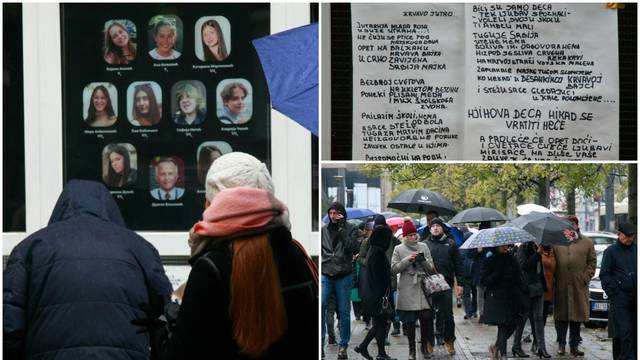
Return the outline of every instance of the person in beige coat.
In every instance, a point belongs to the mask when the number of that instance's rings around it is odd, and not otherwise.
[[[420,321],[422,344],[421,350],[424,358],[430,358],[433,351],[433,315],[430,304],[423,292],[421,286],[421,278],[434,271],[434,263],[427,245],[418,241],[419,237],[415,225],[410,221],[405,221],[402,229],[403,233],[402,244],[395,247],[393,253],[391,263],[391,274],[401,274],[398,283],[398,296],[396,309],[399,318],[402,322],[405,335],[407,335],[409,343],[409,360],[416,360],[416,319]]]
[[[578,349],[580,338],[580,327],[582,322],[589,321],[589,282],[595,273],[597,261],[593,241],[581,234],[577,217],[569,216],[574,228],[574,232],[569,231],[565,234],[569,240],[569,246],[553,246],[556,260],[556,265],[554,295],[554,313],[555,325],[559,344],[558,355],[565,355],[567,327],[569,329],[569,342],[571,354],[575,356],[584,356],[583,352]]]

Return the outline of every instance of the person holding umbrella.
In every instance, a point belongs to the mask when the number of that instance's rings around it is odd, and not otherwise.
[[[440,218],[434,218],[430,224],[430,235],[423,241],[429,248],[437,271],[444,276],[451,289],[454,289],[454,277],[456,277],[459,285],[464,285],[464,268],[462,258],[454,239],[444,233],[445,224]],[[444,340],[449,355],[454,355],[455,327],[452,304],[452,290],[436,293],[433,297],[433,304],[436,309],[436,329],[444,332],[439,334]],[[462,295],[463,288],[458,286],[456,290],[456,296]]]
[[[429,273],[433,273],[435,269],[433,260],[429,249],[427,245],[419,241],[419,237],[415,225],[409,220],[403,224],[403,231],[402,244],[395,247],[392,257],[391,266],[391,274],[400,274],[398,286],[397,312],[409,341],[409,360],[416,360],[416,320],[420,320],[422,346],[421,350],[424,358],[430,358],[433,352],[433,314],[430,303],[422,290],[420,277],[425,276]]]
[[[482,270],[481,279],[482,284],[486,287],[484,309],[481,321],[487,324],[499,326],[496,343],[489,346],[489,351],[492,359],[506,359],[507,355],[506,348],[508,339],[514,332],[522,312],[523,304],[522,282],[520,274],[520,267],[516,259],[509,250],[509,245],[501,245],[490,249],[492,254],[486,261]]]
[[[554,316],[558,341],[558,355],[565,355],[567,328],[569,328],[569,343],[572,356],[584,356],[584,352],[578,350],[581,323],[589,320],[589,282],[595,273],[597,261],[593,241],[580,233],[579,222],[577,216],[571,215],[567,217],[573,225],[573,231],[565,229],[564,234],[569,242],[568,246],[557,245],[553,246],[556,260],[554,309]]]
[[[544,334],[543,308],[544,302],[544,294],[547,290],[541,255],[544,248],[538,246],[533,242],[527,242],[518,247],[517,258],[522,271],[525,288],[525,292],[528,297],[528,317],[531,325],[537,357],[551,358],[546,350]],[[526,318],[522,318],[516,331],[516,335],[512,349],[513,354],[522,357],[528,357],[522,349],[520,340],[526,322]]]
[[[619,339],[620,351],[617,358],[614,353],[614,359],[621,360],[636,359],[637,349],[636,337],[637,331],[637,325],[636,321],[637,315],[637,247],[634,241],[636,230],[634,224],[624,223],[618,226],[618,242],[608,247],[603,254],[600,276],[603,288],[610,299],[611,308],[610,312],[613,318],[613,326],[615,330],[615,338]],[[618,350],[616,345],[613,349]]]

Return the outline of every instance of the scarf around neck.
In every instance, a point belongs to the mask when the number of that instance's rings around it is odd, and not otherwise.
[[[283,226],[290,230],[289,214],[288,208],[280,201],[265,190],[255,188],[238,187],[225,189],[218,193],[210,205],[203,213],[203,220],[196,223],[190,232],[189,243],[192,249],[192,255],[199,253],[214,238],[238,237],[244,234],[250,235],[264,232],[277,226]]]
[[[418,249],[418,245],[419,239],[418,239],[415,241],[411,241],[404,237],[403,242],[407,248],[408,248],[412,251],[417,251]]]

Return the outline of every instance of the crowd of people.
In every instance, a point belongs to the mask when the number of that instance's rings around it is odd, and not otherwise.
[[[324,359],[325,335],[328,323],[333,323],[333,314],[326,311],[331,297],[336,299],[335,308],[340,328],[337,359],[348,359],[347,350],[351,335],[351,305],[349,301],[353,287],[356,292],[353,309],[356,317],[365,321],[367,332],[363,340],[352,349],[366,359],[372,360],[367,346],[375,339],[378,347],[376,360],[390,360],[392,355],[386,349],[388,335],[400,335],[399,326],[408,340],[409,360],[415,360],[417,348],[416,329],[420,329],[420,351],[425,359],[433,357],[435,346],[444,345],[448,355],[455,355],[455,328],[453,312],[454,299],[463,298],[465,320],[477,319],[479,323],[498,326],[495,343],[487,344],[491,359],[502,359],[508,356],[550,358],[550,351],[545,341],[545,328],[549,315],[553,316],[556,344],[554,351],[559,355],[586,356],[579,346],[582,341],[580,330],[582,324],[590,319],[589,284],[596,270],[596,254],[593,241],[581,233],[577,216],[568,216],[573,228],[564,232],[568,245],[548,245],[531,242],[487,248],[460,249],[445,223],[433,211],[427,217],[429,223],[426,231],[420,236],[412,219],[407,217],[396,239],[382,215],[376,215],[372,222],[364,223],[360,229],[346,220],[347,214],[343,205],[335,201],[328,209],[329,223],[322,228],[322,326],[321,333],[322,355]],[[619,226],[617,243],[608,247],[604,254],[600,276],[604,290],[610,299],[609,333],[613,338],[613,359],[636,359],[636,263],[635,226],[625,222]],[[429,293],[425,288],[423,279],[436,274],[442,275],[450,290]],[[530,355],[522,347],[523,333],[529,322],[533,339]],[[466,226],[460,226],[465,241],[473,234]],[[390,313],[384,305],[389,298],[395,312]],[[480,222],[479,230],[490,228],[491,222]],[[511,351],[507,352],[507,342],[512,337]]]
[[[11,252],[3,275],[3,359],[17,359],[282,359],[293,353],[309,358],[317,358],[317,322],[318,294],[317,268],[300,244],[291,237],[288,207],[275,197],[274,184],[265,164],[249,154],[235,152],[221,156],[211,166],[206,176],[206,204],[202,219],[191,228],[188,241],[191,270],[183,292],[174,292],[163,268],[159,254],[152,244],[127,228],[116,202],[103,184],[85,180],[71,180],[65,187],[52,213],[49,225],[20,242]],[[181,297],[181,303],[171,302],[171,296]]]

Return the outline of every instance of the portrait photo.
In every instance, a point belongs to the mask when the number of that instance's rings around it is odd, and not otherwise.
[[[83,101],[83,119],[90,127],[107,127],[112,126],[116,123],[118,111],[117,105],[118,103],[117,99],[118,95],[117,89],[113,84],[106,82],[94,82],[86,85],[82,93]]]
[[[224,16],[207,16],[201,18],[196,22],[194,30],[195,35],[194,39],[196,57],[204,62],[220,62],[226,60],[231,52],[231,29],[230,22]]]
[[[183,27],[181,19],[174,15],[159,15],[152,17],[148,24],[148,45],[150,57],[155,60],[174,60],[179,58],[182,54],[183,42]]]
[[[245,124],[251,119],[252,113],[252,85],[245,79],[225,79],[218,84],[216,93],[217,97],[216,105],[217,115],[220,122],[227,125],[234,125]]]
[[[156,156],[151,162],[149,166],[149,188],[150,194],[155,200],[168,201],[178,200],[183,196],[185,191],[184,186],[184,164],[183,160],[175,156]]]
[[[105,22],[103,30],[103,57],[106,63],[112,65],[124,65],[129,64],[135,60],[137,52],[137,32],[135,24],[131,21],[126,19],[118,19]]]
[[[197,172],[199,181],[203,186],[206,182],[206,176],[211,164],[221,156],[233,151],[231,147],[227,142],[219,141],[207,141],[200,144],[197,150]]]
[[[175,124],[183,126],[192,126],[201,125],[205,120],[207,111],[206,106],[206,90],[205,86],[201,81],[195,80],[185,80],[177,82],[172,86],[171,93],[171,111],[173,115],[173,120]]]
[[[160,122],[162,115],[162,91],[160,87],[156,82],[150,81],[138,81],[131,84],[127,90],[127,114],[129,122],[135,126],[155,126]]]
[[[112,143],[105,146],[102,152],[102,177],[105,184],[112,188],[119,188],[133,186],[137,180],[137,152],[134,146],[128,143]]]

